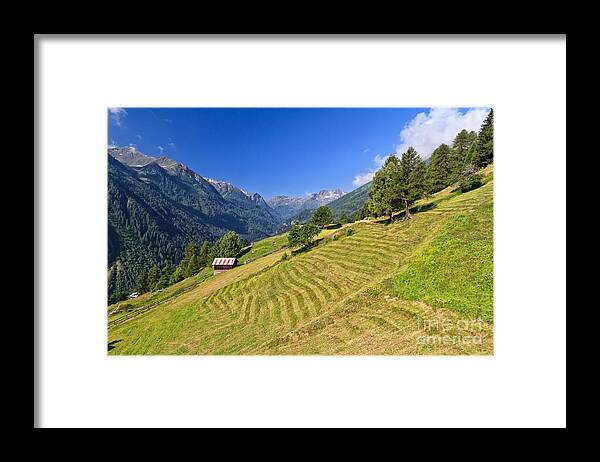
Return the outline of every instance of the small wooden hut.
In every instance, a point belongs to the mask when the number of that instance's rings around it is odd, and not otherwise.
[[[213,263],[212,261],[213,274],[217,274],[231,269],[235,267],[237,262],[237,258],[214,258]]]

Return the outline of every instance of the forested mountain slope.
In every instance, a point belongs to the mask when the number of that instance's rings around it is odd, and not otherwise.
[[[156,159],[131,150],[113,150],[109,150],[108,163],[108,292],[131,290],[140,271],[154,264],[162,267],[167,264],[175,266],[182,257],[185,246],[190,242],[214,241],[230,229],[236,232],[244,239],[256,240],[276,233],[280,228],[280,221],[259,202],[242,203],[224,198],[211,183],[184,165],[164,157]]]

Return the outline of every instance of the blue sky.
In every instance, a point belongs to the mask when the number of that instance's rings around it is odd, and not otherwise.
[[[485,108],[217,108],[110,108],[108,112],[108,144],[120,146],[132,145],[145,154],[153,156],[164,155],[187,165],[200,175],[229,182],[250,192],[257,192],[267,199],[275,195],[288,195],[299,196],[324,189],[340,188],[348,192],[367,182],[389,154],[404,152],[411,144],[426,159],[441,142],[449,143],[461,128],[477,131],[489,109]]]

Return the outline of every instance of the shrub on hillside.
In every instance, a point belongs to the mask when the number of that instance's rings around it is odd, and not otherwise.
[[[477,166],[470,164],[464,167],[461,172],[457,180],[457,185],[454,191],[460,190],[463,193],[477,188],[482,185],[482,175],[476,172],[478,171]]]
[[[482,175],[476,173],[472,173],[461,178],[458,185],[458,189],[463,193],[477,188],[482,185]]]
[[[356,233],[355,232],[352,228],[349,228],[346,233],[347,236],[350,236]]]
[[[177,283],[184,279],[184,276],[183,271],[179,265],[170,277],[169,284],[172,285]]]
[[[109,297],[108,304],[111,305],[120,301],[122,301],[127,299],[127,294],[121,291],[116,291],[118,292],[115,292]]]
[[[332,223],[333,219],[332,212],[328,207],[324,206],[319,206],[315,211],[312,216],[310,223],[320,228],[323,228]]]
[[[215,243],[211,251],[211,258],[207,259],[210,261],[214,258],[224,258],[237,257],[240,252],[242,248],[242,244],[239,236],[236,232],[232,231],[228,231],[219,239]]]
[[[294,247],[299,246],[305,248],[313,244],[313,238],[317,236],[320,231],[318,227],[311,223],[309,223],[302,226],[298,225],[293,225],[290,229],[288,233],[288,241],[289,247]]]

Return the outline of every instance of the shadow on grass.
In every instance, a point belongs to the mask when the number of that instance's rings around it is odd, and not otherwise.
[[[411,213],[417,213],[427,211],[436,208],[437,206],[438,205],[433,202],[429,203],[412,207],[410,210]]]
[[[108,346],[107,351],[110,351],[115,348],[116,343],[118,343],[122,341],[120,338],[119,340],[115,340],[111,342],[108,343]]]
[[[240,258],[244,255],[248,253],[253,247],[254,246],[248,246],[244,248],[243,248],[237,256],[236,258]]]
[[[398,222],[405,220],[405,212],[406,211],[402,210],[396,213],[391,217],[384,217],[376,219],[372,223],[380,224],[386,226]],[[437,207],[436,203],[431,202],[426,204],[420,205],[414,205],[409,208],[411,215],[426,211],[431,210]]]
[[[325,238],[323,237],[318,239],[317,239],[310,244],[301,248],[294,250],[291,251],[291,255],[293,256],[310,251],[310,250],[319,245],[318,244]]]

